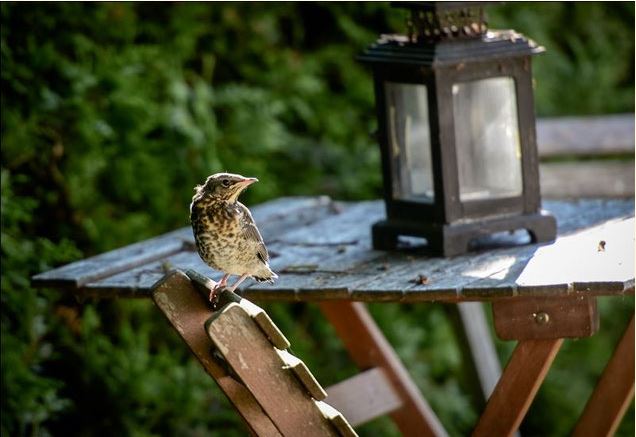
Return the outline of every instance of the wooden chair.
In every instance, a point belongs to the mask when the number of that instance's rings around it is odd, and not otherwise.
[[[325,402],[326,393],[303,362],[286,351],[291,344],[261,308],[233,293],[225,291],[220,297],[217,310],[213,311],[207,299],[212,281],[193,271],[183,272],[176,270],[167,273],[153,288],[152,299],[191,350],[209,375],[213,378],[235,407],[252,433],[261,436],[339,436],[348,437],[357,435],[342,414]]]

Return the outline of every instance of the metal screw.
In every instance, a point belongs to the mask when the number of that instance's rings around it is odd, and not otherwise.
[[[548,323],[550,319],[549,314],[548,314],[544,312],[534,313],[533,315],[536,323],[540,325],[544,325]]]

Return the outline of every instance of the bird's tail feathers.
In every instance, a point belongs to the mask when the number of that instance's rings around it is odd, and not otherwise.
[[[278,275],[272,271],[270,270],[271,275],[266,277],[262,276],[256,276],[252,277],[258,282],[265,282],[274,283],[275,279],[279,278],[278,277]]]

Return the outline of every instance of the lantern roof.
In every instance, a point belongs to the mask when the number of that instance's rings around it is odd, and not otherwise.
[[[382,35],[376,42],[367,47],[365,51],[356,58],[362,62],[374,64],[380,63],[389,64],[412,64],[430,67],[439,67],[467,63],[489,61],[498,59],[534,55],[544,52],[545,48],[521,34],[512,30],[489,30],[478,38],[455,40],[446,40],[435,43],[422,43],[414,42],[408,35],[390,34]]]

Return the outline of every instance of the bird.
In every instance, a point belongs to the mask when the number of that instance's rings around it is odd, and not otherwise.
[[[228,290],[233,292],[246,278],[250,277],[259,282],[273,282],[278,277],[269,266],[269,256],[266,246],[249,209],[238,200],[239,195],[251,184],[258,182],[257,178],[224,172],[210,175],[202,185],[195,186],[190,209],[190,218],[197,252],[205,263],[224,274],[222,278],[211,290],[208,300],[213,301],[219,290],[227,287],[228,278],[233,274],[240,277]]]

